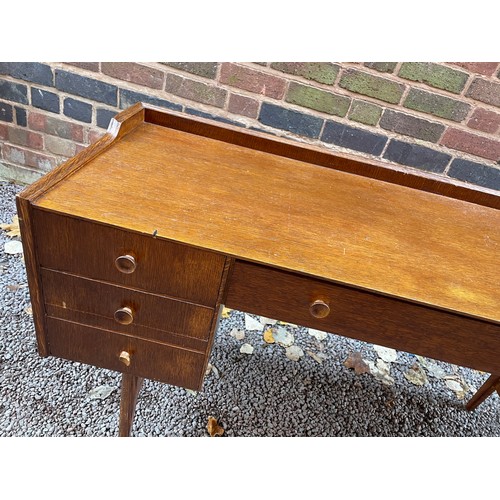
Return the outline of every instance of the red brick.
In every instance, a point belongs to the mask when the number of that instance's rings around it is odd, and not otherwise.
[[[3,153],[6,161],[17,165],[28,166],[46,172],[55,167],[57,163],[54,157],[41,154],[26,149],[5,144]]]
[[[14,144],[28,147],[32,149],[37,149],[42,150],[44,147],[43,135],[30,131],[23,128],[10,127],[8,131],[8,141]]]
[[[496,133],[500,126],[500,114],[481,108],[477,108],[469,120],[467,124],[468,127],[489,133]]]
[[[66,62],[65,64],[71,65],[82,69],[90,71],[97,72],[99,71],[99,62]]]
[[[256,118],[258,115],[259,102],[254,99],[244,96],[236,94],[231,94],[229,99],[228,110],[229,112],[252,118]]]
[[[500,160],[500,141],[476,135],[459,129],[449,128],[445,132],[441,140],[441,144],[447,147],[494,161]]]
[[[165,88],[166,92],[188,99],[205,104],[221,108],[224,106],[227,95],[227,91],[214,85],[183,77],[173,74],[168,74],[166,79]]]
[[[62,120],[53,116],[49,116],[34,112],[30,112],[28,118],[28,124],[30,129],[46,133],[47,134],[56,136],[82,143],[84,134],[84,129],[82,125],[77,124]]]
[[[228,85],[252,92],[264,95],[276,99],[280,99],[284,96],[286,87],[286,81],[281,78],[254,70],[250,68],[244,67],[231,63],[224,63],[221,68],[220,83]]]
[[[486,76],[490,76],[494,73],[498,66],[499,62],[455,62],[457,63],[452,63],[474,73],[478,73]]]
[[[8,135],[8,129],[7,125],[1,124],[0,125],[0,140],[6,140]]]
[[[115,78],[155,89],[162,89],[164,81],[164,73],[161,71],[135,63],[125,62],[105,62],[101,63],[101,72]]]

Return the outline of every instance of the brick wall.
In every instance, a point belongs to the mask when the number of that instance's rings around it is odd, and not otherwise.
[[[455,178],[500,191],[500,63],[282,63],[92,63],[0,63],[0,178],[30,182],[100,137],[114,114],[138,101],[148,102],[162,107],[290,137],[334,149]]]

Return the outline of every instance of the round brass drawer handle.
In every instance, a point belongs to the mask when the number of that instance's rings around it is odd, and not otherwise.
[[[130,366],[131,361],[131,357],[129,353],[126,351],[122,351],[119,355],[119,359],[124,365],[129,366]]]
[[[328,316],[330,312],[330,308],[329,306],[325,301],[318,299],[311,303],[310,306],[309,310],[311,315],[316,318],[324,318]]]
[[[125,254],[127,255],[122,255],[116,258],[115,263],[116,268],[121,272],[125,274],[131,274],[136,270],[137,264],[135,257],[129,254]]]
[[[134,319],[133,312],[131,308],[129,307],[123,307],[117,310],[116,310],[114,314],[114,318],[116,322],[122,325],[128,325],[132,323]]]

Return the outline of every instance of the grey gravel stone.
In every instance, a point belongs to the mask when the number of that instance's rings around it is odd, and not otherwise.
[[[244,329],[244,312],[232,311],[227,319],[222,319],[215,341],[210,361],[217,369],[219,377],[212,370],[206,378],[203,390],[194,395],[181,388],[146,380],[140,394],[132,431],[134,436],[208,436],[206,426],[209,416],[214,416],[225,429],[226,436],[500,436],[500,401],[496,393],[472,413],[465,411],[465,402],[471,395],[470,391],[462,401],[438,379],[429,376],[429,383],[423,386],[412,385],[403,375],[417,359],[414,355],[400,352],[397,362],[391,364],[391,375],[395,380],[394,386],[386,386],[369,374],[357,375],[342,364],[352,351],[360,351],[365,359],[377,360],[372,344],[331,335],[319,344],[303,327],[284,326],[294,335],[296,345],[316,353],[320,344],[328,358],[321,364],[306,354],[296,362],[286,358],[284,348],[276,344],[266,345],[260,331],[245,331],[245,340],[239,341],[229,334],[233,328]],[[2,254],[7,237],[0,230],[0,436],[115,436],[118,432],[120,374],[75,362],[37,355],[33,318],[24,310],[30,305],[28,288],[24,285],[13,292],[6,287],[13,284],[27,285],[26,272],[21,255]],[[15,195],[21,188],[12,184],[0,182],[0,222],[10,222],[15,212]],[[458,373],[471,386],[479,388],[488,375],[473,370],[438,362],[447,374]],[[117,388],[106,400],[90,400],[88,392],[102,384]],[[244,341],[256,348],[250,356],[238,351]]]

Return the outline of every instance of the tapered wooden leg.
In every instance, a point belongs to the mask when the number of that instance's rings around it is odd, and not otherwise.
[[[469,401],[466,406],[467,410],[472,411],[483,402],[496,390],[500,395],[500,376],[494,374],[490,376]]]
[[[122,376],[121,399],[120,406],[119,437],[126,437],[130,436],[135,410],[138,395],[143,383],[143,378],[138,377],[124,373]]]

